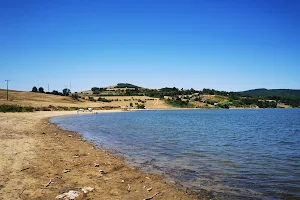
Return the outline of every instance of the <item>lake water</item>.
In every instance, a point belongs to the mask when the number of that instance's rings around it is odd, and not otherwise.
[[[93,141],[102,148],[116,153],[125,157],[128,163],[139,166],[145,171],[164,173],[168,177],[179,181],[183,186],[196,190],[200,188],[211,190],[214,197],[224,199],[300,199],[300,109],[247,109],[243,110],[179,110],[141,111],[69,116],[52,118],[51,121],[63,129],[75,131],[82,133],[85,139]]]

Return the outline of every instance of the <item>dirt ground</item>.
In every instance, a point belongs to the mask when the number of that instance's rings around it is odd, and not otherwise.
[[[80,197],[75,199],[145,199],[151,197],[154,199],[199,199],[199,196],[188,195],[184,190],[174,188],[174,183],[166,181],[161,175],[150,174],[146,174],[131,166],[126,165],[123,159],[112,154],[96,148],[93,145],[81,140],[80,136],[73,132],[63,131],[59,129],[55,125],[48,122],[48,117],[73,114],[77,112],[69,111],[59,111],[49,112],[21,113],[0,113],[0,200],[21,199],[54,199],[58,195],[71,190],[80,191],[84,187],[91,187],[95,190],[86,194],[81,193]],[[95,167],[96,163],[100,167]]]

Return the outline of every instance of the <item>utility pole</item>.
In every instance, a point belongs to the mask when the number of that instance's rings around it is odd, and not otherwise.
[[[5,80],[7,83],[7,102],[8,100],[8,85],[9,81],[12,81],[10,80]]]

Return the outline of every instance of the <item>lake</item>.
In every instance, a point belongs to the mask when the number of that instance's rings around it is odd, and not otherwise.
[[[130,112],[109,113],[60,117],[53,118],[49,121],[57,124],[61,129],[79,132],[87,140],[92,141],[101,148],[125,157],[128,163],[140,167],[142,171],[163,173],[167,178],[177,180],[183,187],[187,187],[195,191],[200,188],[210,190],[214,197],[222,199],[285,199],[300,198],[300,109],[245,109],[233,110],[150,110]]]

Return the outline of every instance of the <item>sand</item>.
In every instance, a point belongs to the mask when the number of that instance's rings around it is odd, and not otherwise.
[[[73,132],[63,131],[57,128],[57,126],[48,122],[49,117],[64,115],[77,114],[73,111],[61,111],[49,112],[21,113],[0,113],[0,200],[17,199],[55,199],[56,196],[70,190],[80,191],[84,187],[93,187],[94,191],[90,192],[85,195],[81,194],[78,199],[143,199],[158,194],[152,199],[197,199],[200,197],[191,194],[187,194],[183,189],[176,189],[173,182],[167,181],[162,175],[141,173],[136,167],[126,165],[123,159],[103,150],[94,147],[93,145],[82,140],[79,135]],[[95,163],[100,165],[95,168]],[[67,169],[71,171],[63,173]],[[104,173],[98,172],[103,169]]]

